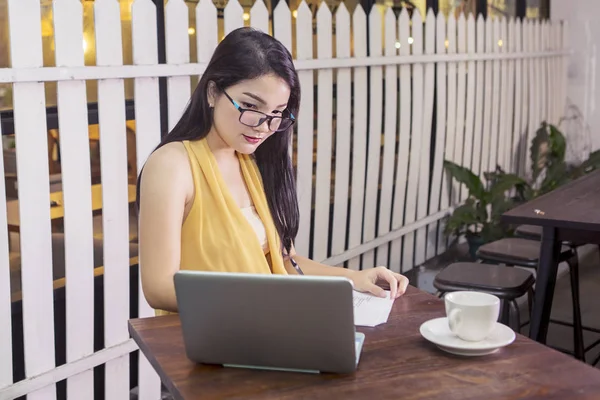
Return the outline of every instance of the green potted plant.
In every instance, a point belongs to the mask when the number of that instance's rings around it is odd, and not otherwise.
[[[564,136],[557,126],[543,122],[531,142],[530,153],[532,173],[530,182],[517,186],[520,201],[527,201],[549,192],[570,181],[578,178],[600,167],[600,149],[589,154],[589,158],[580,164],[570,164],[565,161],[567,144]]]
[[[482,182],[480,178],[468,169],[449,161],[444,161],[444,168],[449,177],[466,186],[468,193],[468,198],[465,203],[456,208],[446,222],[444,233],[448,236],[454,234],[457,238],[464,235],[469,245],[470,256],[475,260],[477,249],[483,244],[511,235],[512,230],[500,222],[501,215],[514,206],[516,201],[505,193],[519,186],[528,184],[517,175],[505,173],[499,166],[494,172],[484,174],[487,185]]]

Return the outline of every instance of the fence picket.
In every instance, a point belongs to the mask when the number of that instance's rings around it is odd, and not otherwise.
[[[561,92],[559,96],[559,107],[558,107],[561,118],[565,115],[566,111],[567,89],[567,85],[568,81],[567,79],[568,65],[569,59],[567,55],[564,55],[560,58],[562,59],[559,86],[561,88]],[[560,48],[564,50],[569,49],[569,34],[568,21],[562,21],[561,41]]]
[[[493,85],[492,74],[494,61],[488,60],[485,64],[484,103],[483,126],[483,139],[482,144],[481,167],[479,176],[482,178],[484,173],[489,171],[489,167],[492,162],[489,152],[497,150],[491,144],[492,111],[493,107],[492,101]],[[493,20],[485,20],[485,53],[493,53]]]
[[[243,17],[244,11],[238,0],[232,0],[227,2],[227,4],[224,9],[224,34],[226,35],[236,29],[244,26],[244,22]]]
[[[392,221],[392,230],[400,229],[404,224],[406,197],[406,189],[408,182],[408,169],[410,146],[410,133],[412,108],[411,93],[412,89],[411,70],[411,65],[405,64],[400,66],[400,81],[399,94],[400,98],[399,111],[399,123],[398,158],[396,169],[396,180],[394,198]],[[410,45],[409,41],[410,33],[410,22],[407,10],[404,8],[400,13],[398,25],[398,36],[400,44],[400,56],[410,56]],[[402,264],[403,238],[393,240],[391,245],[390,266],[397,272],[402,272],[403,268]]]
[[[383,160],[381,166],[381,184],[379,206],[379,217],[377,235],[382,236],[390,231],[391,223],[391,210],[392,202],[396,137],[397,86],[397,73],[398,67],[395,65],[385,66],[385,107]],[[391,8],[387,8],[384,25],[385,33],[384,43],[386,56],[395,56],[397,52],[396,45],[396,41],[397,31],[395,14]],[[389,246],[387,243],[377,248],[376,265],[388,266],[389,262]]]
[[[32,82],[30,83],[14,83],[13,88],[13,98],[17,167],[20,226],[21,278],[22,295],[28,299],[22,303],[23,317],[23,333],[25,364],[25,373],[27,377],[32,377],[53,369],[55,365],[54,338],[54,317],[52,279],[53,270],[52,259],[50,213],[50,205],[48,201],[49,184],[48,150],[44,82]],[[43,66],[40,15],[40,2],[36,0],[8,0],[8,6],[11,58],[12,68],[35,68]],[[28,394],[28,400],[56,399],[55,385],[53,384]]]
[[[463,165],[467,168],[473,170],[473,161],[474,153],[477,153],[481,150],[476,145],[474,138],[475,111],[476,107],[475,103],[477,74],[475,61],[469,61],[467,64],[467,90],[466,107],[465,130],[465,143]],[[475,20],[473,14],[470,14],[467,19],[466,50],[470,54],[476,54],[476,39]],[[465,201],[468,196],[468,190],[464,187],[462,188],[460,200]],[[480,137],[479,130],[476,135]]]
[[[217,10],[212,0],[200,0],[195,10],[196,14],[196,19],[197,57],[199,63],[208,63],[218,43]]]
[[[331,179],[332,141],[332,115],[333,109],[332,105],[333,71],[329,69],[320,69],[318,75],[317,144],[316,184],[315,195],[315,215],[313,229],[313,256],[316,261],[324,261],[328,255],[329,227],[330,223]],[[327,4],[323,2],[320,6],[317,15],[317,35],[325,39],[317,41],[317,59],[328,59],[332,57],[332,15]]]
[[[472,163],[473,171],[477,176],[480,176],[482,165],[482,158],[484,131],[484,107],[484,86],[485,82],[484,78],[485,66],[485,61],[480,60],[476,62],[476,68],[475,121],[473,146],[474,150]],[[485,20],[481,14],[477,17],[476,28],[476,54],[485,54]]]
[[[440,211],[442,187],[445,184],[442,179],[443,171],[444,154],[446,143],[446,123],[437,123],[435,137],[435,151],[433,165],[433,170],[431,188],[431,199],[429,209],[430,215]],[[436,121],[446,121],[446,117],[447,99],[446,94],[447,72],[447,62],[438,62],[436,74]],[[438,246],[443,240],[443,226],[438,222],[428,225],[427,240],[427,251],[426,256],[428,260],[434,257],[438,254]],[[443,13],[438,13],[436,21],[436,54],[446,54],[446,21]]]
[[[523,80],[523,60],[515,60],[514,65],[515,70],[514,79],[514,107],[513,142],[511,163],[514,165],[513,172],[521,175],[523,162],[521,148],[523,147],[522,130],[524,111],[522,84]],[[512,25],[513,29],[513,34],[511,39],[510,50],[516,52],[522,51],[521,36],[521,20],[515,20]]]
[[[264,1],[260,0],[255,2],[250,11],[250,21],[251,27],[258,29],[265,33],[269,33],[269,13]],[[289,38],[291,41],[291,28],[290,30]],[[277,37],[281,42],[283,38]]]
[[[129,304],[130,299],[129,286],[129,249],[127,144],[124,103],[125,103],[123,79],[113,79],[98,81],[99,126],[100,140],[101,174],[103,178],[103,200],[102,227],[104,246],[104,261],[105,347],[112,347],[128,340],[127,322],[129,318],[129,309],[122,304]],[[123,65],[122,52],[122,38],[120,26],[120,8],[118,2],[111,0],[98,0],[94,5],[96,52],[97,65],[115,66]],[[129,376],[123,373],[129,366],[129,357],[122,357],[108,362],[105,367],[106,391],[106,398],[126,398],[129,393]],[[135,172],[137,166],[132,166]]]
[[[292,30],[291,15],[290,10],[286,2],[278,2],[273,13],[274,25],[274,37],[281,41],[291,54],[293,50],[292,41]],[[268,22],[268,10],[267,12],[267,24]]]
[[[94,323],[93,244],[90,158],[89,137],[85,134],[88,129],[86,86],[84,81],[65,81],[57,83],[57,103],[60,132],[61,172],[64,209],[65,275],[69,286],[66,291],[66,362],[72,362],[93,354]],[[81,3],[68,0],[55,0],[53,4],[53,17],[55,36],[55,54],[57,66],[82,67],[84,63],[83,38],[83,15]],[[67,380],[67,392],[69,397],[81,397],[93,390],[93,370],[72,377]]]
[[[465,123],[466,101],[466,62],[462,61],[457,64],[457,81],[456,98],[452,97],[456,102],[456,116],[455,118],[456,124],[453,161],[459,165],[464,165],[463,160],[463,156],[465,152]],[[457,41],[456,50],[458,54],[462,54],[466,53],[466,22],[464,13],[460,13],[457,23]],[[465,186],[454,181],[452,197],[456,205],[462,198],[461,192],[466,190]]]
[[[495,60],[491,62],[492,66],[492,99],[491,97],[492,110],[490,142],[489,163],[486,170],[481,172],[495,171],[499,157],[498,151],[499,149],[498,145],[500,109],[501,100],[500,86],[501,64],[500,60]],[[495,19],[487,22],[492,24],[492,34],[491,51],[494,53],[499,53],[499,48],[498,43],[500,39],[500,24],[498,19]]]
[[[512,145],[511,140],[511,136],[507,134],[508,125],[512,123],[512,111],[509,116],[507,109],[509,88],[508,77],[508,60],[502,60],[500,64],[501,71],[500,80],[501,84],[500,89],[500,101],[499,106],[500,110],[499,119],[498,144],[498,159],[497,164],[501,166],[505,171],[509,171],[510,165],[507,161],[509,154],[509,150]],[[500,35],[497,44],[500,53],[506,53],[509,43],[506,18],[502,18],[499,22],[500,26]]]
[[[433,106],[435,83],[434,79],[435,63],[427,63],[423,66],[425,70],[424,83],[422,131],[421,146],[421,157],[420,161],[418,198],[417,209],[417,221],[426,217],[428,212],[429,194],[430,187],[429,184],[430,175],[432,126]],[[425,54],[435,54],[435,28],[436,20],[432,9],[430,9],[426,16],[425,46]],[[415,256],[415,266],[421,265],[426,261],[427,227],[418,228],[416,235]]]
[[[528,79],[524,79],[525,85],[527,88],[527,97],[524,97],[528,103],[528,116],[527,137],[525,143],[530,143],[537,129],[537,114],[535,108],[537,96],[536,91],[535,64],[535,60],[525,60],[525,63],[528,70]],[[523,41],[524,51],[532,52],[536,51],[534,44],[534,37],[533,22],[526,20],[523,26]],[[526,144],[524,149],[525,169],[524,173],[529,176],[529,171],[531,171],[531,160],[528,153],[527,145]]]
[[[189,35],[188,30],[189,26],[189,11],[187,6],[183,0],[169,0],[165,7],[165,21],[166,59],[169,64],[185,64],[190,62]],[[190,76],[167,77],[168,105],[168,125],[170,131],[177,124],[190,98],[191,93]]]
[[[547,101],[547,94],[546,90],[547,82],[546,83],[547,75],[546,60],[538,58],[537,62],[539,75],[538,79],[539,89],[539,111],[540,113],[539,122],[545,121],[550,123],[546,105]],[[537,25],[536,43],[537,45],[538,51],[545,51],[545,45],[546,23],[539,21]]]
[[[350,144],[351,120],[347,116],[351,115],[351,68],[342,68],[337,70],[336,89],[336,107],[335,162],[335,186],[332,235],[332,255],[342,254],[346,247],[346,238],[348,230],[347,220],[350,159]],[[336,58],[350,57],[350,13],[342,2],[336,12]]]
[[[295,245],[296,250],[301,254],[309,255],[312,205],[313,171],[313,147],[314,135],[313,124],[315,111],[313,97],[304,95],[300,105],[297,127],[297,188],[300,216],[299,229]],[[307,60],[313,58],[313,45],[312,38],[307,35],[297,35],[297,60]],[[312,14],[306,2],[302,1],[298,7],[297,24],[297,30],[312,31]],[[298,74],[302,93],[313,93],[313,70],[300,70]]]
[[[421,139],[423,132],[423,65],[421,64],[413,64],[412,118],[410,156],[410,160],[408,170],[408,185],[406,199],[405,225],[416,221],[416,216],[419,185],[419,170],[422,146]],[[412,16],[412,55],[419,55],[423,53],[423,47],[422,20],[419,12],[415,11]],[[404,236],[403,257],[403,272],[409,271],[414,267],[415,239],[415,232],[410,232]]]
[[[136,125],[137,135],[136,133],[137,168],[138,174],[150,154],[160,141],[160,109],[158,91],[158,77],[141,77],[134,79]],[[154,3],[150,0],[135,0],[132,6],[132,39],[133,59],[134,65],[156,65],[158,61],[158,53],[155,44],[157,40],[156,11]],[[156,399],[160,396],[160,379],[144,355],[140,351],[139,364],[139,399],[144,400]],[[141,279],[138,279],[139,297],[139,317],[153,316],[155,312],[148,304],[144,296],[141,284]]]
[[[375,238],[376,230],[376,213],[379,181],[380,159],[382,137],[382,109],[383,103],[382,91],[383,71],[381,66],[372,66],[370,70],[370,91],[369,96],[370,100],[368,140],[367,171],[363,231],[363,242],[367,242]],[[374,57],[382,55],[382,16],[379,7],[373,7],[369,14],[369,56]],[[363,254],[362,269],[375,267],[375,250],[371,250]]]
[[[505,150],[506,152],[505,159],[506,172],[516,173],[515,163],[513,162],[515,154],[513,149],[515,148],[513,131],[514,119],[516,115],[516,111],[514,107],[515,103],[515,60],[508,60],[507,66],[508,70],[507,72],[508,80],[506,85],[508,89],[506,101],[504,104],[505,108],[505,115],[507,119],[507,123],[505,127],[504,134],[506,139]],[[508,24],[505,38],[506,44],[504,49],[506,53],[515,52],[515,21],[511,18]]]
[[[354,75],[354,99],[353,110],[354,116],[352,136],[352,167],[350,213],[350,220],[348,236],[348,248],[352,249],[361,244],[362,235],[362,226],[364,205],[367,137],[367,96],[357,94],[367,93],[367,67],[355,67],[353,71]],[[354,57],[367,57],[367,17],[361,6],[357,5],[353,15],[353,25]],[[348,268],[358,270],[360,266],[361,256],[349,259]]]

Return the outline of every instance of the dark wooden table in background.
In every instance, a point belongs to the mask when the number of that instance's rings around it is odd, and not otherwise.
[[[555,190],[507,212],[502,217],[502,221],[508,224],[520,225],[524,224],[542,226],[543,230],[538,270],[536,280],[536,289],[531,320],[529,337],[541,343],[545,343],[549,324],[558,266],[558,258],[562,241],[569,241],[579,243],[593,243],[600,244],[600,169],[565,185]]]
[[[129,324],[130,333],[175,399],[233,398],[254,399],[369,399],[461,399],[596,399],[600,398],[600,371],[572,358],[519,335],[514,343],[494,354],[481,357],[462,357],[446,354],[420,336],[419,327],[424,321],[444,315],[444,301],[410,286],[405,295],[396,300],[387,323],[374,328],[358,328],[366,337],[357,372],[348,375],[299,373],[251,370],[196,364],[186,358],[179,318],[174,315],[131,320]]]

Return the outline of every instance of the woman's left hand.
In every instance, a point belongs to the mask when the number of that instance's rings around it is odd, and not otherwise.
[[[377,285],[377,281],[384,281],[388,283],[390,287],[390,298],[395,299],[400,296],[405,292],[409,282],[408,278],[400,274],[391,271],[385,267],[381,266],[377,267],[358,271],[351,278],[354,284],[355,291],[364,292],[368,292],[380,297],[385,297],[386,294],[384,289]]]

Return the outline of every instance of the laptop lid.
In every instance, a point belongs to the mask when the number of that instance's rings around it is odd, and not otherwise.
[[[194,362],[256,368],[348,373],[355,370],[358,359],[353,312],[352,283],[349,279],[340,277],[293,276],[239,273],[225,273],[194,271],[178,271],[174,277],[178,306],[187,356]]]

